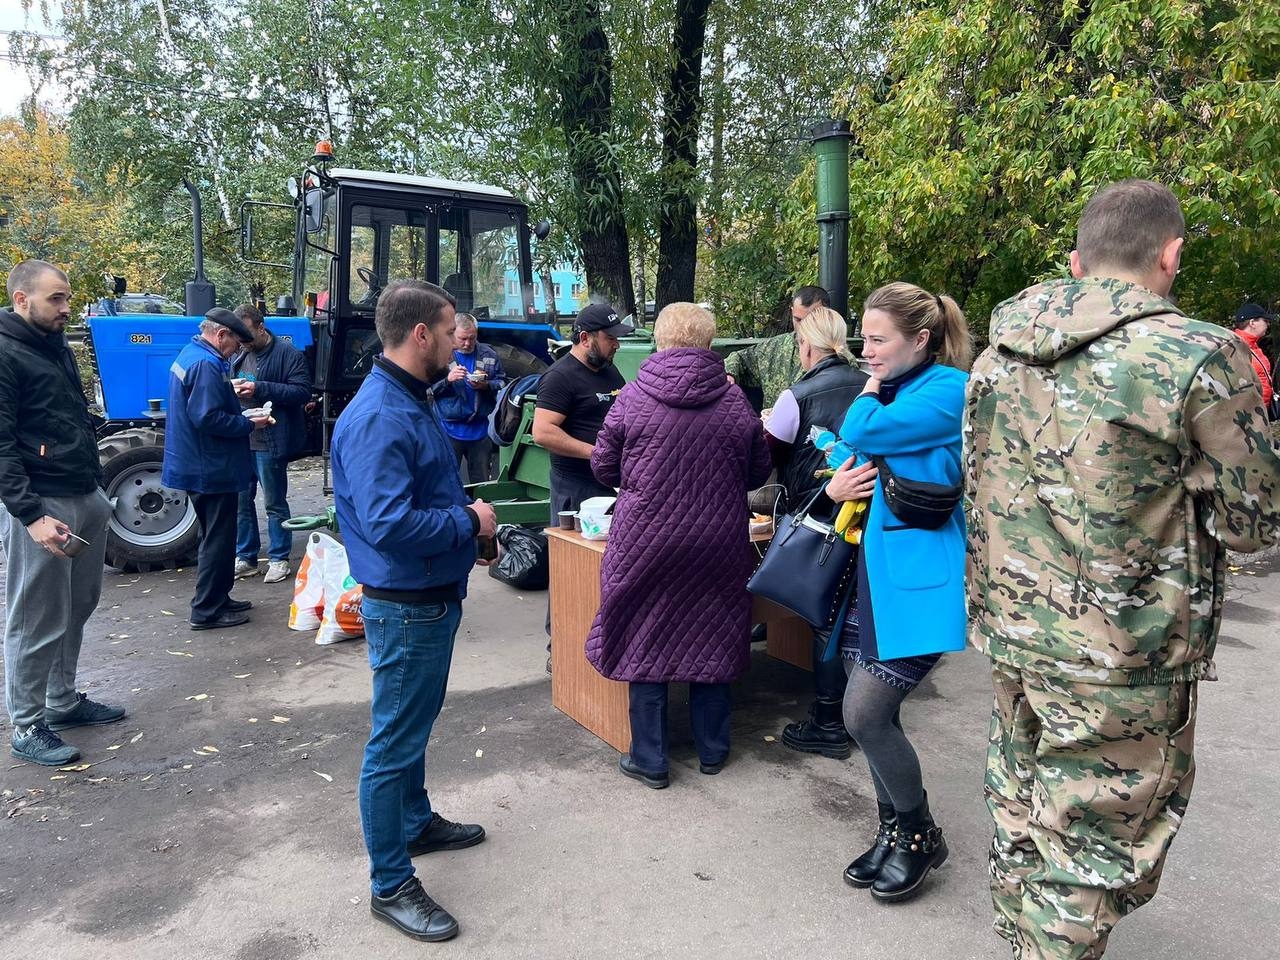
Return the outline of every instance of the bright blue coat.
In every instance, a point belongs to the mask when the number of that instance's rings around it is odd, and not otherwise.
[[[962,504],[957,506],[948,523],[936,531],[903,525],[886,507],[881,482],[877,480],[862,544],[870,587],[879,659],[884,660],[964,649],[966,631],[965,570],[965,530]],[[840,437],[862,453],[883,458],[896,475],[914,480],[952,485],[962,482],[961,425],[967,374],[954,368],[937,364],[902,385],[891,403],[883,404],[876,395],[862,394],[850,405]]]

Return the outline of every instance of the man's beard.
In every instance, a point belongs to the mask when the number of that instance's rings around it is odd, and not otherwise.
[[[65,328],[67,319],[57,315],[50,317],[38,317],[33,312],[30,318],[31,325],[46,335],[56,334],[62,332]]]
[[[593,343],[588,349],[586,360],[587,364],[596,370],[602,370],[612,363],[611,357],[605,357]]]

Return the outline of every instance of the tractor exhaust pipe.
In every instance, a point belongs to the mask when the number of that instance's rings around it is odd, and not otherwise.
[[[208,282],[204,274],[201,201],[197,188],[185,177],[182,181],[191,198],[193,225],[194,253],[194,278],[185,284],[185,308],[188,316],[202,317],[216,306],[216,292],[214,284]]]

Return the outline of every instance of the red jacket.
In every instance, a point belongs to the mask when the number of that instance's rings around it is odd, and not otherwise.
[[[1240,329],[1234,331],[1250,348],[1253,366],[1261,382],[1263,397],[1264,407],[1269,408],[1274,393],[1270,362],[1258,343],[1258,338]]]

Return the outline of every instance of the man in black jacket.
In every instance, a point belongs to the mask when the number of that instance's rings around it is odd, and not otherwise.
[[[12,724],[11,753],[20,759],[55,767],[77,760],[81,752],[64,742],[56,731],[77,726],[110,723],[124,718],[125,709],[95,702],[76,690],[75,678],[84,625],[99,601],[110,504],[100,487],[102,477],[95,436],[77,369],[63,332],[69,315],[70,285],[64,272],[46,261],[30,260],[17,264],[9,274],[7,288],[13,309],[0,311],[0,528],[7,568],[4,650],[7,706]]]
[[[249,438],[256,479],[239,495],[235,576],[240,578],[256,576],[259,571],[258,557],[261,545],[255,506],[256,487],[261,486],[268,523],[268,564],[264,583],[281,582],[290,576],[291,534],[282,524],[291,517],[287,497],[287,465],[306,446],[304,408],[311,398],[311,375],[304,355],[293,345],[269,332],[260,311],[249,305],[241,305],[234,312],[254,338],[232,361],[233,386],[243,409],[258,408],[270,401],[275,424],[254,432]]]

